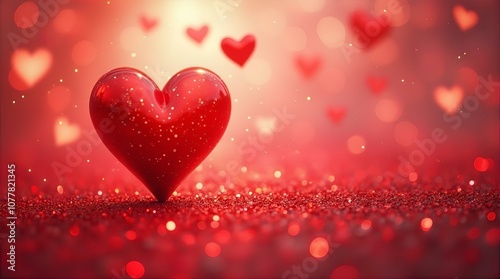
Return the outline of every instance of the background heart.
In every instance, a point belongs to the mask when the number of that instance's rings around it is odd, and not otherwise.
[[[387,35],[390,28],[389,22],[387,22],[388,17],[383,17],[381,16],[375,17],[368,13],[362,10],[357,10],[351,14],[350,21],[354,32],[357,36],[359,43],[365,48],[369,48],[376,42]]]
[[[478,16],[476,12],[466,10],[463,6],[459,5],[456,5],[453,9],[453,16],[457,24],[462,31],[466,31],[472,28],[477,24],[478,20]]]
[[[56,146],[66,145],[75,141],[80,137],[81,132],[80,127],[76,124],[69,124],[67,117],[60,117],[55,120],[54,126],[54,130],[55,142]]]
[[[247,35],[239,41],[237,41],[231,38],[224,38],[221,42],[221,47],[226,56],[234,62],[242,67],[243,67],[246,62],[253,52],[255,48],[256,42],[254,35]]]
[[[444,110],[448,114],[453,114],[457,112],[459,108],[464,97],[464,92],[460,86],[456,85],[450,88],[447,88],[443,86],[440,86],[435,89],[434,96],[435,101],[440,108]]]
[[[161,91],[146,74],[131,68],[119,68],[109,72],[99,79],[92,91],[90,99],[90,113],[93,123],[103,142],[114,155],[121,162],[142,181],[159,201],[165,201],[190,172],[199,165],[218,143],[228,125],[231,109],[231,101],[227,87],[221,79],[211,71],[201,68],[188,68],[174,75]]]
[[[186,32],[189,37],[193,40],[199,44],[201,44],[204,39],[206,36],[209,30],[209,27],[206,25],[204,25],[197,29],[195,29],[191,27],[187,28]]]
[[[23,49],[16,49],[12,55],[12,65],[13,69],[26,85],[30,88],[36,84],[48,71],[52,64],[52,54],[48,50],[43,48],[40,48],[31,53],[27,50]]]

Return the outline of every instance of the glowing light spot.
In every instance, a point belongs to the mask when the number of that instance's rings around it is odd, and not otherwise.
[[[418,174],[415,172],[411,172],[409,175],[409,179],[411,182],[415,182],[418,178]]]
[[[221,219],[220,218],[218,215],[214,215],[212,219],[213,219],[213,221],[217,222]]]
[[[412,122],[406,121],[400,121],[395,127],[394,132],[394,136],[397,143],[403,146],[408,146],[412,145],[417,138],[417,137],[419,133],[418,129]]]
[[[196,187],[195,185],[196,189],[200,190],[203,189],[203,184],[200,182],[196,183]]]
[[[71,235],[75,237],[79,235],[80,231],[79,227],[76,225],[74,225],[70,227],[69,232]]]
[[[125,232],[125,238],[129,240],[134,240],[138,237],[137,236],[136,232],[132,230],[129,230]]]
[[[120,192],[118,188],[117,188],[113,191],[117,194],[119,194],[119,192]]]
[[[494,221],[496,218],[496,213],[492,211],[487,214],[487,219],[490,221]]]
[[[280,178],[281,176],[281,172],[277,170],[277,171],[274,172],[274,177],[276,178]]]
[[[329,182],[334,182],[335,180],[335,176],[331,175],[328,177]]]
[[[288,228],[288,234],[291,236],[295,236],[299,234],[300,232],[300,227],[299,225],[295,223],[291,223]]]
[[[433,224],[433,222],[431,218],[423,218],[421,221],[421,229],[426,232],[430,230]]]
[[[476,183],[475,182],[474,180],[470,180],[469,183],[470,186],[472,186]]]
[[[100,196],[104,193],[100,190],[97,192],[99,196]]]
[[[481,172],[485,172],[489,168],[489,164],[488,160],[482,157],[476,157],[474,161],[474,167],[477,171]]]
[[[329,250],[329,245],[326,239],[325,239],[321,237],[316,237],[318,238],[313,239],[310,244],[309,251],[312,256],[316,258],[321,258],[327,255],[327,254]]]
[[[57,192],[62,195],[63,193],[63,186],[59,185],[57,187]]]
[[[325,1],[326,0],[299,0],[298,3],[302,9],[306,12],[313,13],[319,11],[324,7]]]
[[[176,229],[176,225],[175,222],[171,221],[169,221],[166,223],[166,227],[168,231],[174,231]]]
[[[94,44],[88,41],[84,40],[83,40],[79,42],[73,47],[72,54],[72,58],[76,65],[88,65],[93,62],[96,56],[97,52],[97,50]]]
[[[364,220],[361,224],[361,228],[364,230],[369,230],[371,228],[372,224],[373,223],[369,220]]]
[[[364,138],[360,136],[356,135],[349,138],[347,144],[349,151],[353,154],[360,154],[364,152],[365,150],[366,143]]]
[[[219,256],[221,252],[221,248],[220,245],[214,242],[210,242],[206,244],[205,249],[206,254],[210,257],[215,257]]]
[[[132,278],[140,278],[144,276],[145,271],[144,267],[140,262],[136,261],[131,261],[127,263],[126,267],[126,271],[128,275]]]
[[[318,23],[316,29],[318,36],[323,44],[327,47],[331,48],[335,48],[341,46],[344,42],[346,34],[345,27],[341,21],[333,17],[323,17]]]
[[[402,112],[402,108],[401,106],[397,101],[389,99],[383,99],[378,102],[375,108],[375,112],[377,116],[381,121],[386,122],[393,122],[400,118]]]
[[[297,51],[301,50],[305,48],[307,44],[307,34],[301,29],[297,27],[291,26],[286,28],[286,29],[282,35],[282,39],[280,40],[283,45],[283,46],[292,51]]]

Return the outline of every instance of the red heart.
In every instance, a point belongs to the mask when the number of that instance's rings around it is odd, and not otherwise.
[[[187,35],[192,39],[199,44],[203,41],[207,34],[209,30],[208,26],[206,24],[198,29],[193,29],[195,28],[189,27],[186,31]]]
[[[351,15],[351,24],[355,33],[358,37],[359,42],[364,46],[362,47],[369,48],[374,43],[384,37],[388,32],[390,28],[389,21],[390,17],[381,12],[376,18],[364,11],[358,10]]]
[[[339,107],[331,107],[327,108],[327,114],[331,120],[333,122],[336,124],[340,123],[343,119],[345,116],[346,112],[345,108]]]
[[[188,174],[200,164],[217,144],[226,129],[229,120],[231,108],[231,101],[228,89],[224,83],[215,73],[203,68],[189,68],[181,71],[172,77],[161,91],[147,75],[135,69],[129,68],[118,68],[107,73],[98,80],[92,91],[90,99],[90,113],[93,123],[103,142],[116,157],[121,162],[142,181],[159,201],[165,201]]]
[[[368,76],[366,80],[367,83],[369,87],[373,93],[378,94],[385,90],[388,84],[388,79],[383,77],[372,76]]]
[[[303,77],[307,79],[312,77],[316,74],[320,67],[322,63],[321,57],[317,55],[312,56],[308,56],[301,54],[300,54],[295,57],[295,64],[297,67],[299,71],[303,76]]]
[[[152,30],[158,23],[158,19],[151,18],[145,15],[142,15],[140,18],[140,22],[143,30],[144,32],[148,32]]]
[[[226,56],[239,65],[243,66],[254,51],[256,43],[255,37],[252,35],[246,35],[243,39],[239,41],[239,42],[231,38],[224,38],[221,42],[221,47]]]

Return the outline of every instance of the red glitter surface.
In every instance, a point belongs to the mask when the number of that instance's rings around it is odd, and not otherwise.
[[[0,125],[1,232],[0,275],[4,278],[500,278],[500,73],[499,66],[500,2],[493,0],[476,1],[386,0],[360,1],[296,0],[116,1],[21,0],[0,2],[0,57]],[[166,202],[158,202],[145,185],[128,170],[98,138],[90,116],[89,99],[97,80],[110,70],[122,67],[139,69],[161,88],[181,69],[203,66],[221,78],[230,93],[231,114],[225,131],[215,148],[180,184]],[[202,123],[192,120],[194,127]]]

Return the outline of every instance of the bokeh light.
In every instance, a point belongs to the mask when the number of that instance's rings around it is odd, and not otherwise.
[[[14,21],[18,28],[29,28],[35,25],[38,21],[40,12],[39,11],[38,6],[34,3],[30,1],[27,1],[19,5],[14,14]]]
[[[324,45],[330,48],[335,48],[341,46],[345,39],[346,33],[345,28],[342,22],[336,18],[332,17],[324,17],[318,22],[317,29],[317,33],[320,39]]]
[[[60,11],[54,19],[53,21],[54,29],[58,32],[63,34],[71,32],[75,27],[78,21],[77,14],[74,9],[67,9]]]
[[[139,278],[143,277],[145,273],[145,269],[141,262],[135,261],[131,261],[127,263],[126,267],[126,271],[128,275],[132,278]]]
[[[330,248],[328,242],[325,238],[321,237],[316,237],[318,238],[313,239],[310,244],[309,251],[312,256],[316,258],[321,258],[325,257],[328,253]]]
[[[352,154],[360,154],[364,152],[366,148],[366,142],[364,138],[358,135],[354,135],[349,138],[347,142],[347,146],[349,150]]]

